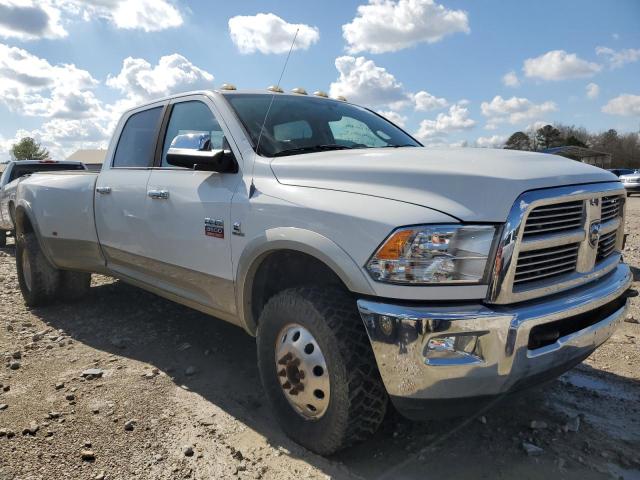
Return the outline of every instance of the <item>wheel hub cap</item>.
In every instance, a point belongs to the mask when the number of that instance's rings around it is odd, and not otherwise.
[[[309,420],[316,420],[322,417],[328,407],[330,395],[330,385],[328,371],[325,358],[317,342],[311,333],[305,328],[297,324],[291,324],[283,328],[277,338],[275,353],[275,364],[277,375],[285,397],[297,413]]]

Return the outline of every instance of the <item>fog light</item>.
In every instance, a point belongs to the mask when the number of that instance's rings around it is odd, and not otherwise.
[[[477,335],[463,334],[465,335],[455,335],[436,337],[430,338],[424,351],[425,364],[430,365],[460,365],[480,363],[483,361],[479,347]]]

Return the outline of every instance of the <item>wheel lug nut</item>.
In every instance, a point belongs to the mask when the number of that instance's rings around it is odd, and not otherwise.
[[[292,359],[292,355],[290,352],[286,354],[278,361],[279,364],[284,365]]]

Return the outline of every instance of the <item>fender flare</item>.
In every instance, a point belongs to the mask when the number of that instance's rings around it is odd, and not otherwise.
[[[19,219],[23,213],[27,218],[32,227],[37,240],[43,254],[52,266],[56,267],[56,265],[53,261],[49,250],[45,242],[43,242],[38,223],[37,222],[28,202],[19,199],[15,208],[16,219],[15,217],[15,228],[16,242],[18,237],[19,225]]]
[[[236,270],[236,303],[238,307],[238,314],[243,326],[248,333],[254,335],[258,324],[251,313],[251,302],[253,283],[256,272],[263,261],[269,254],[279,250],[292,250],[307,254],[320,261],[333,271],[350,291],[370,296],[375,294],[367,278],[351,256],[337,244],[328,238],[320,234],[309,230],[293,227],[279,227],[264,231],[261,235],[255,238],[245,245]]]

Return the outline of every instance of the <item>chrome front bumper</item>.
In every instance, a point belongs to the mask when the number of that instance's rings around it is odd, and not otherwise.
[[[510,306],[490,306],[475,304],[419,306],[386,304],[365,300],[358,300],[358,307],[367,330],[384,384],[392,399],[447,400],[494,396],[517,390],[546,376],[556,376],[583,359],[610,337],[626,313],[626,293],[632,282],[630,267],[621,263],[610,273],[594,282],[554,296]]]

